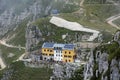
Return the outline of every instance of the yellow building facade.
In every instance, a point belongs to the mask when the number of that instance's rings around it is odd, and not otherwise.
[[[76,55],[75,50],[64,50],[62,51],[63,57],[63,62],[74,62],[75,58]]]
[[[42,48],[42,55],[44,55],[49,56],[54,55],[54,50],[51,48]]]

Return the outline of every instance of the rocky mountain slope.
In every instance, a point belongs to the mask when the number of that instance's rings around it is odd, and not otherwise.
[[[21,0],[22,1],[16,0],[17,1],[11,0],[12,1],[6,0],[1,0],[2,5],[0,5],[1,7],[0,22],[0,36],[1,36],[8,32],[9,31],[13,30],[13,29],[15,30],[20,22],[29,17],[32,17],[32,20],[30,21],[33,21],[38,18],[43,17],[44,17],[51,14],[52,13],[51,11],[55,9],[56,10],[60,11],[61,12],[66,12],[65,9],[69,7],[70,9],[69,11],[69,8],[67,12],[71,12],[75,10],[77,10],[75,9],[79,6],[75,5],[75,2],[72,1],[72,2],[68,0],[69,1],[63,0],[59,1],[59,0],[58,1],[54,0],[51,0],[50,2],[47,0],[35,0],[37,1],[30,0],[32,1],[26,0],[27,1]],[[6,4],[9,3],[9,5]]]
[[[91,53],[88,63],[85,65],[84,70],[84,80],[120,80],[120,54],[119,56],[120,50],[120,31],[117,31],[114,36],[114,39],[110,41],[110,42],[106,44],[102,44],[93,51]]]

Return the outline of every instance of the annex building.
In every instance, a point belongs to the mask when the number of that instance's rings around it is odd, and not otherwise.
[[[75,51],[75,46],[72,44],[65,44],[51,43],[46,42],[46,44],[45,42],[42,46],[42,52],[43,60],[51,60],[51,59],[55,61],[68,62],[74,62],[76,54]]]

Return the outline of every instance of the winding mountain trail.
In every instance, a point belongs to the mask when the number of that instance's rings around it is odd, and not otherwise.
[[[25,47],[15,46],[8,44],[7,44],[5,40],[0,40],[0,44],[5,46],[8,47],[12,48],[25,49]],[[2,69],[6,68],[6,65],[1,56],[0,54],[0,63],[1,69],[0,70],[4,70]],[[22,60],[25,54],[22,54],[16,61]]]
[[[25,49],[25,47],[16,46],[8,44],[7,44],[5,40],[0,40],[0,44],[6,46],[7,47],[14,48]]]
[[[80,9],[72,13],[83,13],[84,9],[83,10],[84,4],[83,6],[84,0],[81,0],[79,4],[80,8]]]
[[[18,61],[25,60],[23,58],[26,54],[27,53],[23,53],[16,61]]]
[[[0,65],[1,69],[0,70],[4,70],[2,69],[6,68],[6,65],[3,60],[0,54]]]
[[[112,16],[106,19],[107,23],[114,27],[118,29],[120,29],[119,25],[118,27],[115,23],[112,22],[120,18],[120,12],[119,14]]]
[[[82,0],[80,3],[80,7],[83,7],[84,0]]]

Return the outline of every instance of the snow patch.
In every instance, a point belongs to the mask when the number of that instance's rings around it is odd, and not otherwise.
[[[62,35],[62,39],[65,39],[66,37],[66,35]]]
[[[88,40],[88,41],[92,41],[96,38],[98,37],[99,33],[99,31],[94,30],[86,28],[83,27],[83,26],[76,22],[71,22],[61,18],[53,16],[50,21],[50,23],[51,23],[59,27],[61,27],[74,31],[80,31],[92,33],[94,34],[91,36],[90,37]]]

